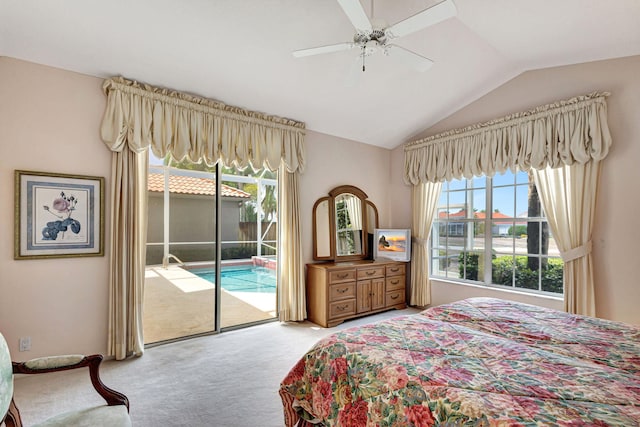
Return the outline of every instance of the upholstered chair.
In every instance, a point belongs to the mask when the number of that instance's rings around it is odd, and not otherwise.
[[[129,401],[125,395],[109,388],[104,385],[99,376],[99,367],[104,357],[98,354],[86,356],[82,355],[70,355],[39,358],[20,363],[12,362],[8,347],[4,337],[0,333],[0,426],[3,420],[7,427],[23,427],[19,411],[13,398],[14,385],[13,380],[14,374],[40,374],[88,367],[91,382],[95,390],[106,401],[106,405],[84,408],[56,415],[37,425],[39,427],[65,426],[70,427],[104,427],[131,426],[131,421],[129,415]]]

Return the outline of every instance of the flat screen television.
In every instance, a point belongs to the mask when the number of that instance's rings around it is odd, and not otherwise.
[[[373,254],[375,260],[388,259],[398,261],[406,262],[410,261],[411,251],[411,229],[375,229],[373,239]]]

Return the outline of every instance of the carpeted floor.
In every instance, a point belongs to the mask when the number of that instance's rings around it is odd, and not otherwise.
[[[243,426],[280,427],[284,425],[281,401],[278,392],[279,384],[298,359],[319,339],[336,330],[397,316],[418,313],[419,309],[409,308],[401,311],[394,310],[350,321],[329,329],[321,328],[309,322],[293,323],[274,322],[239,330],[162,345],[147,349],[142,357],[119,362],[111,360],[102,363],[101,376],[106,385],[126,394],[131,402],[130,412],[134,426],[207,426],[226,427]],[[35,376],[22,376],[15,381],[15,397],[26,427],[54,414],[73,408],[101,404],[99,396],[92,391],[87,370],[80,370]]]

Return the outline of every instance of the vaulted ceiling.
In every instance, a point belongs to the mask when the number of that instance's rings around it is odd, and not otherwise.
[[[0,0],[0,54],[98,77],[120,76],[217,100],[240,107],[306,122],[308,129],[391,149],[526,70],[640,54],[640,0],[455,0],[457,16],[396,40],[396,44],[435,61],[429,71],[419,72],[387,55],[377,54],[365,58],[366,72],[358,71],[355,81],[345,82],[354,65],[361,67],[358,49],[295,59],[292,50],[352,41],[356,30],[336,0]],[[441,0],[360,0],[368,17],[393,24],[432,6]]]

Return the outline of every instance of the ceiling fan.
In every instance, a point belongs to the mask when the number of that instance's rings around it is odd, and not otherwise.
[[[400,46],[391,43],[391,41],[423,29],[452,17],[456,15],[457,11],[453,0],[445,0],[391,26],[387,26],[379,20],[369,20],[359,0],[337,0],[343,10],[355,28],[356,32],[352,42],[347,42],[330,45],[297,50],[292,53],[294,57],[301,57],[343,51],[358,48],[360,52],[358,58],[362,60],[362,71],[365,71],[365,58],[379,52],[403,62],[421,72],[428,70],[433,64],[432,60]]]

